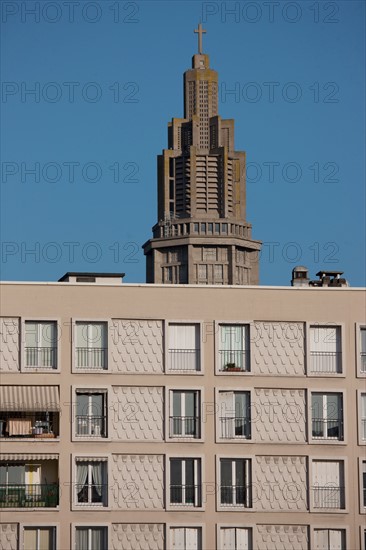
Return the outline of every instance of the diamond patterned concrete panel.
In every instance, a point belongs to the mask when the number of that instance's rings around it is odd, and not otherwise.
[[[151,510],[162,509],[164,504],[164,455],[113,455],[112,474],[112,507],[120,509],[134,509]]]
[[[17,550],[18,546],[18,524],[14,523],[2,523],[0,526],[0,550]]]
[[[163,325],[162,321],[148,320],[114,320],[113,323],[111,350],[112,364],[112,370],[127,373],[163,373]]]
[[[19,319],[17,318],[0,318],[0,371],[5,372],[15,372],[20,370],[19,357],[20,340]]]
[[[164,524],[112,524],[112,550],[160,550],[164,548]]]
[[[252,364],[252,372],[255,374],[264,374],[300,376],[305,374],[305,366],[304,356],[305,352],[304,333],[304,324],[293,322],[255,322],[251,328]]]

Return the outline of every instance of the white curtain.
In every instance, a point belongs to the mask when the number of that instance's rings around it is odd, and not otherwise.
[[[199,348],[198,341],[198,331],[199,327],[195,324],[169,324],[169,349],[191,349],[191,350]]]
[[[234,420],[235,414],[234,393],[231,391],[226,392],[224,391],[219,393],[220,401],[220,417],[221,433],[221,437],[226,438],[232,438],[234,435]]]
[[[103,533],[102,529],[95,528],[91,528],[91,549],[89,550],[104,550],[102,546],[102,541]]]
[[[336,326],[317,326],[317,325],[310,328],[310,350],[316,352],[335,352],[340,351],[340,327]]]
[[[77,528],[76,531],[76,550],[89,550],[88,545],[88,529],[86,528]]]
[[[102,494],[102,482],[103,484],[102,475],[102,464],[101,462],[97,462],[92,464],[92,476],[93,482],[95,485],[95,489],[98,495],[101,496]]]
[[[88,464],[86,463],[78,463],[77,466],[77,493],[79,493],[85,485],[88,473]]]

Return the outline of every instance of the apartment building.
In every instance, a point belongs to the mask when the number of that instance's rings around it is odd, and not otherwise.
[[[365,290],[347,287],[286,287],[170,285],[122,285],[120,276],[98,277],[71,275],[56,283],[1,283],[0,550],[307,550],[366,549],[366,351]]]

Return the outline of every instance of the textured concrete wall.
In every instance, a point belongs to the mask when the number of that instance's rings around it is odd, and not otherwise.
[[[257,525],[256,530],[256,550],[308,550],[309,546],[308,527],[303,525]]]
[[[18,548],[17,544],[18,540],[18,525],[15,523],[2,523],[0,526],[0,550],[17,550]]]
[[[164,524],[137,524],[112,524],[111,536],[112,550],[160,550],[164,548]]]
[[[110,407],[111,413],[111,438],[123,441],[162,441],[164,437],[164,389],[161,387],[145,387],[113,386],[112,390]]]
[[[113,493],[112,500],[114,508],[122,509],[151,510],[162,509],[164,504],[164,457],[161,455],[117,455],[113,455],[112,474],[112,489]]]
[[[307,475],[306,458],[297,456],[256,456],[253,460],[253,506],[256,511],[288,511],[294,512],[307,510]]]
[[[251,413],[252,411],[252,437],[255,442],[282,443],[301,443],[306,442],[305,405],[305,391],[296,389],[287,390],[283,389],[264,389],[258,388],[253,391]]]
[[[302,376],[305,372],[304,361],[305,346],[304,341],[304,324],[293,322],[289,323],[283,322],[259,322],[257,320],[251,328],[252,362],[252,371],[254,374]]]
[[[118,320],[114,319],[112,323],[111,351],[112,365],[112,370],[127,373],[163,373],[163,325],[162,321],[148,320]]]
[[[20,369],[19,358],[20,341],[19,318],[4,318],[4,317],[0,319],[0,371],[7,372],[15,372]]]

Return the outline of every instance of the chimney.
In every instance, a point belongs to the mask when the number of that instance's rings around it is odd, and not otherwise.
[[[291,286],[298,287],[305,287],[309,286],[308,269],[304,266],[296,266],[292,271],[292,275]]]

